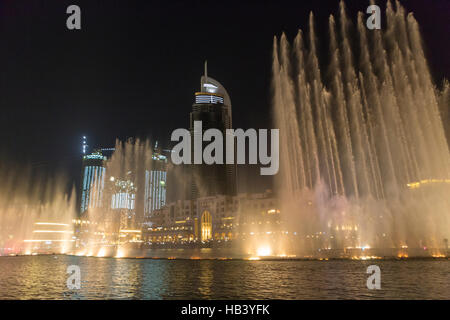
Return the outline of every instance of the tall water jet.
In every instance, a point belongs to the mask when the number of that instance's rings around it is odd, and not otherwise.
[[[126,256],[129,250],[139,248],[141,241],[141,229],[145,219],[150,213],[152,199],[157,200],[155,196],[150,194],[151,183],[155,183],[151,177],[152,168],[154,161],[154,157],[160,155],[154,153],[149,141],[142,141],[138,139],[130,139],[126,141],[116,141],[114,152],[105,164],[105,171],[101,187],[100,202],[95,206],[89,207],[80,219],[82,223],[79,234],[80,242],[75,254],[93,256],[110,256],[121,257]]]
[[[76,215],[76,198],[74,190],[66,193],[67,185],[66,180],[61,176],[46,179],[34,176],[31,168],[20,169],[3,163],[0,167],[0,178],[2,182],[0,189],[0,255],[43,254],[67,253],[71,249],[74,242],[73,221]]]
[[[385,253],[407,248],[418,248],[429,253],[443,249],[450,233],[450,156],[441,113],[448,108],[448,82],[440,92],[434,85],[426,62],[418,25],[412,14],[407,14],[398,1],[394,7],[389,1],[386,10],[387,28],[383,30],[367,30],[362,12],[358,14],[356,28],[357,40],[351,37],[351,24],[342,1],[337,21],[332,15],[329,19],[329,62],[327,70],[321,70],[318,56],[313,14],[311,12],[306,40],[300,29],[291,48],[285,35],[274,39],[273,62],[273,104],[276,128],[280,128],[280,172],[276,181],[284,222],[292,232],[299,232],[299,240],[293,249],[306,254],[315,254],[322,250],[340,250],[376,248]]]

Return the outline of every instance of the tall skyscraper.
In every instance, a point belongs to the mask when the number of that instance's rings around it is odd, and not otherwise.
[[[144,202],[144,217],[149,217],[153,211],[159,209],[166,204],[166,193],[167,171],[167,157],[161,153],[161,152],[158,148],[158,143],[156,142],[154,151],[152,157],[151,166],[145,170],[145,179]]]
[[[110,181],[114,184],[113,189],[113,193],[111,199],[111,208],[113,212],[112,216],[116,218],[115,225],[115,230],[117,230],[117,222],[119,227],[118,230],[132,228],[136,228],[136,224],[140,222],[135,220],[139,218],[136,215],[136,207],[137,193],[138,189],[133,181],[135,180],[134,174],[130,172],[122,179],[118,179],[111,176]]]
[[[83,156],[82,170],[81,201],[81,215],[87,210],[93,208],[97,208],[102,206],[104,184],[105,186],[106,157],[102,155],[101,151],[97,150],[92,153]]]
[[[207,71],[207,64],[205,61],[205,69],[204,74],[201,78],[200,92],[195,93],[195,102],[192,107],[192,111],[190,114],[190,128],[192,140],[194,137],[194,121],[202,121],[202,132],[213,127],[222,131],[224,138],[226,133],[226,129],[232,129],[232,111],[230,98],[226,90],[219,82],[208,76]],[[216,164],[209,165],[205,164],[193,164],[191,167],[191,192],[190,197],[193,199],[200,197],[216,195],[220,194],[225,195],[234,195],[236,192],[236,165]],[[225,153],[225,143],[224,145],[224,155]]]

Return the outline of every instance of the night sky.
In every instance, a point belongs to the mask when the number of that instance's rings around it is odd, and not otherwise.
[[[72,179],[79,179],[81,163],[81,136],[86,134],[90,147],[112,147],[116,138],[138,137],[156,139],[164,146],[168,146],[172,129],[189,126],[189,114],[203,71],[203,61],[208,59],[208,74],[222,83],[230,93],[233,109],[233,127],[238,128],[271,128],[270,103],[271,60],[273,36],[285,31],[291,41],[299,28],[306,29],[309,11],[314,11],[319,37],[325,42],[328,36],[326,29],[328,15],[337,13],[338,1],[169,1],[155,2],[151,1],[109,0],[68,1],[54,0],[0,0],[0,158],[45,171],[65,170]],[[413,11],[423,33],[427,56],[435,82],[439,85],[444,77],[450,78],[450,45],[448,39],[450,32],[450,1],[409,1],[400,1],[409,11]],[[71,4],[80,5],[82,13],[82,30],[71,31],[66,28],[66,8]],[[370,1],[346,1],[349,15],[354,22],[356,11],[365,11]],[[384,3],[379,1],[380,5],[384,11]]]

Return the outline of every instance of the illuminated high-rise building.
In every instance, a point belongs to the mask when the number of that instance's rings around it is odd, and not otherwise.
[[[151,166],[145,170],[145,179],[144,202],[144,216],[149,217],[153,211],[159,209],[166,204],[166,193],[167,171],[167,157],[161,153],[156,142],[154,151],[152,157]]]
[[[105,186],[106,157],[99,151],[93,151],[95,152],[83,156],[82,171],[81,200],[81,214],[82,214],[89,209],[102,207],[104,186]]]
[[[192,107],[190,115],[190,124],[191,138],[195,140],[194,121],[202,121],[202,132],[212,128],[222,131],[224,138],[226,134],[226,129],[232,129],[232,110],[230,98],[226,90],[219,82],[208,76],[207,71],[207,65],[205,61],[205,69],[204,74],[201,78],[201,85],[200,92],[195,93],[195,102]],[[191,164],[191,190],[190,198],[194,199],[201,197],[219,195],[234,195],[236,192],[236,164]],[[195,159],[193,153],[191,159]],[[226,150],[224,144],[224,155]],[[193,140],[192,145],[195,145]]]
[[[119,230],[122,229],[134,228],[136,225],[136,205],[137,191],[138,189],[134,181],[134,176],[130,171],[124,179],[115,179],[111,176],[110,180],[114,185],[112,197],[111,202],[111,208],[115,214],[113,215],[118,218]]]

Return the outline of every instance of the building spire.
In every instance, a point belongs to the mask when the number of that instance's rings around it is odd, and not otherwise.
[[[204,66],[204,70],[205,82],[207,82],[207,77],[208,79],[207,72],[207,60],[205,60]]]
[[[82,138],[82,151],[83,155],[85,155],[87,150],[88,145],[87,144],[87,138],[88,137],[84,136]]]

